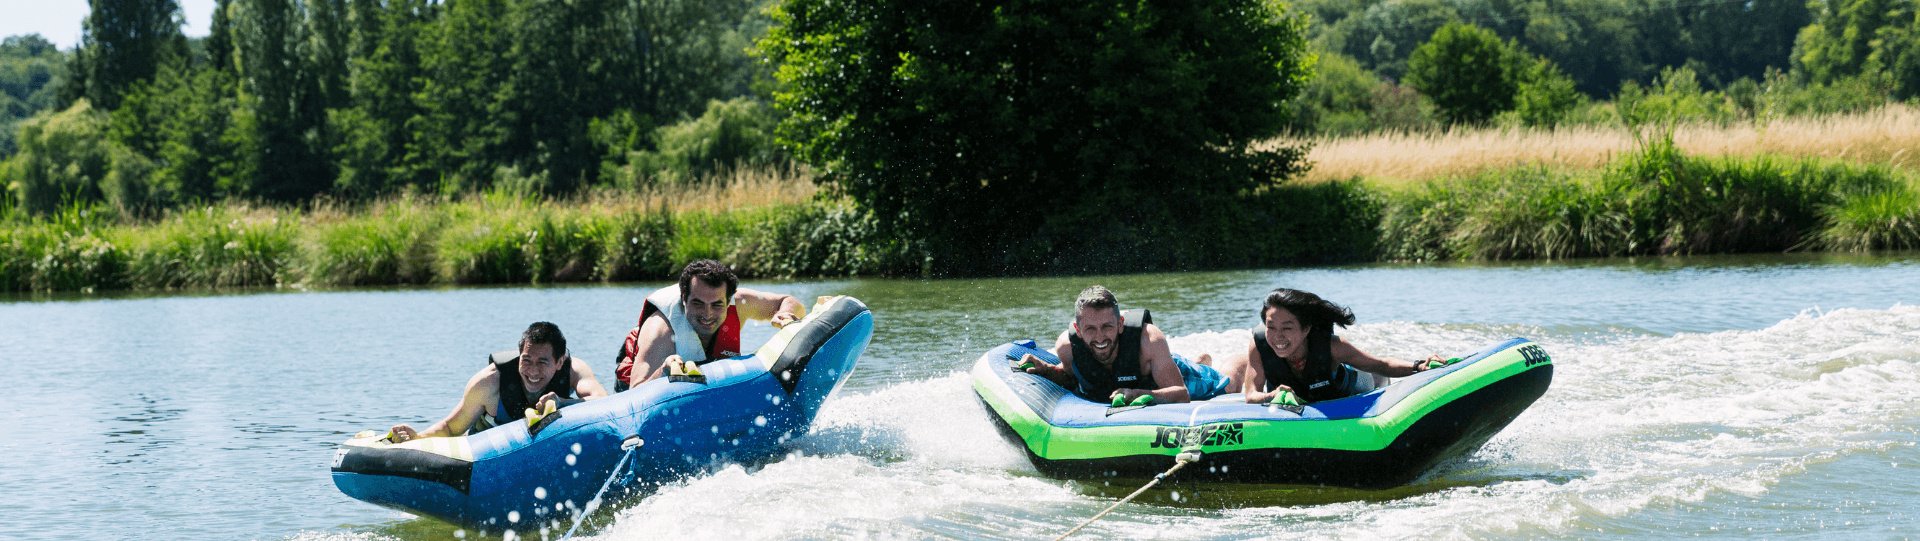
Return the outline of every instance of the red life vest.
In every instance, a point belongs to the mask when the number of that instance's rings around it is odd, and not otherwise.
[[[621,348],[615,373],[618,382],[629,387],[633,382],[633,358],[638,352],[638,332],[648,318],[657,314],[667,322],[678,340],[680,332],[695,333],[692,329],[679,328],[671,317],[656,304],[650,295],[649,301],[643,303],[643,311],[635,327],[629,333]],[[679,351],[676,343],[676,354],[681,354],[684,360],[700,363],[712,360],[737,356],[741,354],[740,335],[742,324],[735,305],[728,305],[724,320],[716,331],[711,342],[704,349],[704,359],[685,359],[686,355]],[[673,289],[677,294],[677,286],[667,286]]]

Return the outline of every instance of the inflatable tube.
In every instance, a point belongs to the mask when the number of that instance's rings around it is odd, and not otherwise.
[[[1175,478],[1212,481],[1305,484],[1373,489],[1404,485],[1442,460],[1472,452],[1496,434],[1546,391],[1552,377],[1552,360],[1537,343],[1514,337],[1444,367],[1419,373],[1366,394],[1301,406],[1246,405],[1242,394],[1231,394],[1203,402],[1118,408],[1084,399],[1046,379],[1010,368],[1011,360],[1028,353],[1057,364],[1057,358],[1026,340],[996,347],[982,355],[971,371],[975,391],[1004,435],[1023,448],[1036,469],[1055,478],[1149,477],[1169,469],[1182,449],[1199,446],[1202,461],[1177,473]]]
[[[614,484],[627,489],[672,480],[719,464],[756,462],[779,456],[781,444],[806,432],[822,404],[843,384],[871,339],[874,323],[869,309],[855,298],[823,298],[803,320],[786,326],[754,354],[701,364],[705,382],[663,377],[607,398],[568,405],[534,423],[514,422],[468,436],[420,439],[398,444],[385,443],[384,434],[366,430],[340,446],[332,460],[332,478],[343,493],[358,500],[488,531],[533,530],[568,521],[592,499],[623,457],[622,440],[638,436],[640,445]]]

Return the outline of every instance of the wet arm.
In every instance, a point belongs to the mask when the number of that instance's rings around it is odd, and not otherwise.
[[[1038,375],[1064,388],[1071,390],[1078,387],[1071,373],[1071,344],[1068,337],[1068,333],[1063,332],[1057,339],[1053,349],[1056,357],[1062,361],[1058,365],[1046,362],[1033,355],[1026,355],[1022,357],[1022,362],[1032,362],[1036,366],[1026,369],[1028,373]]]
[[[776,327],[783,327],[788,324],[805,317],[806,311],[798,299],[790,295],[773,293],[744,288],[740,288],[736,292],[734,299],[741,317],[746,319],[770,321]]]
[[[1411,361],[1390,357],[1376,357],[1358,349],[1342,337],[1332,344],[1332,353],[1335,359],[1340,362],[1359,370],[1391,377],[1403,377],[1411,375],[1423,369],[1424,362]]]
[[[1264,366],[1260,359],[1257,347],[1253,342],[1249,342],[1248,351],[1248,361],[1244,373],[1242,388],[1247,403],[1261,404],[1271,401],[1285,386],[1272,390],[1266,390]]]
[[[575,390],[575,395],[585,400],[593,400],[609,396],[609,394],[601,383],[597,379],[589,363],[577,357],[572,357],[571,362]]]
[[[1160,387],[1149,392],[1157,403],[1185,403],[1191,400],[1182,375],[1176,365],[1163,333],[1155,325],[1147,324],[1143,328],[1141,349],[1143,376],[1150,377]]]
[[[630,372],[629,387],[634,387],[659,376],[668,356],[675,354],[676,350],[671,329],[663,316],[648,317],[641,326],[636,346],[637,354],[632,360],[633,366]]]
[[[490,401],[497,399],[498,373],[494,366],[489,365],[471,379],[465,388],[461,402],[444,418],[418,433],[416,438],[463,436],[485,412],[485,405]]]

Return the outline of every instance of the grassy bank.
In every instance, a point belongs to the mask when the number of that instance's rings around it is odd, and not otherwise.
[[[1798,158],[1764,154],[1740,157],[1692,156],[1682,152],[1672,138],[1654,137],[1596,170],[1538,165],[1496,169],[1386,190],[1377,255],[1388,260],[1456,260],[1828,250],[1847,251],[1920,248],[1920,187],[1913,175],[1893,166],[1824,158]]]
[[[495,192],[454,199],[403,196],[365,204],[318,204],[304,210],[233,202],[182,209],[149,219],[123,218],[107,207],[72,207],[38,218],[10,210],[0,221],[0,291],[53,291],[293,285],[476,284],[668,280],[684,262],[702,257],[728,261],[748,277],[897,276],[940,275],[941,265],[920,242],[881,235],[878,221],[847,204],[816,198],[811,177],[802,169],[735,172],[712,183],[642,192],[598,192],[578,198],[549,200]],[[1119,255],[1161,270],[1248,267],[1375,259],[1417,261],[1817,250],[1920,249],[1920,182],[1903,166],[1819,157],[1694,155],[1682,149],[1681,137],[1655,136],[1592,168],[1542,163],[1496,168],[1413,183],[1298,182],[1246,195],[1235,211],[1197,219],[1180,231],[1206,239],[1120,238]],[[1092,267],[1055,269],[1051,272],[1104,272]]]
[[[815,200],[812,180],[804,171],[773,169],[728,174],[710,184],[633,193],[601,192],[575,199],[547,200],[495,192],[463,198],[398,197],[361,205],[319,204],[304,210],[232,202],[177,210],[146,220],[121,218],[106,206],[70,207],[52,215],[32,218],[13,211],[0,222],[0,289],[15,291],[142,289],[291,285],[474,284],[657,280],[671,278],[688,259],[711,258],[730,262],[748,277],[918,274],[925,260],[911,243],[876,238],[873,221],[841,203]]]

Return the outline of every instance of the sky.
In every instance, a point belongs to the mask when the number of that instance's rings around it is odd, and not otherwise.
[[[38,33],[64,50],[69,50],[77,44],[81,35],[81,21],[91,12],[87,0],[0,0],[0,33],[0,37]],[[207,36],[215,0],[178,0],[183,10],[186,22],[182,29],[187,36]]]

